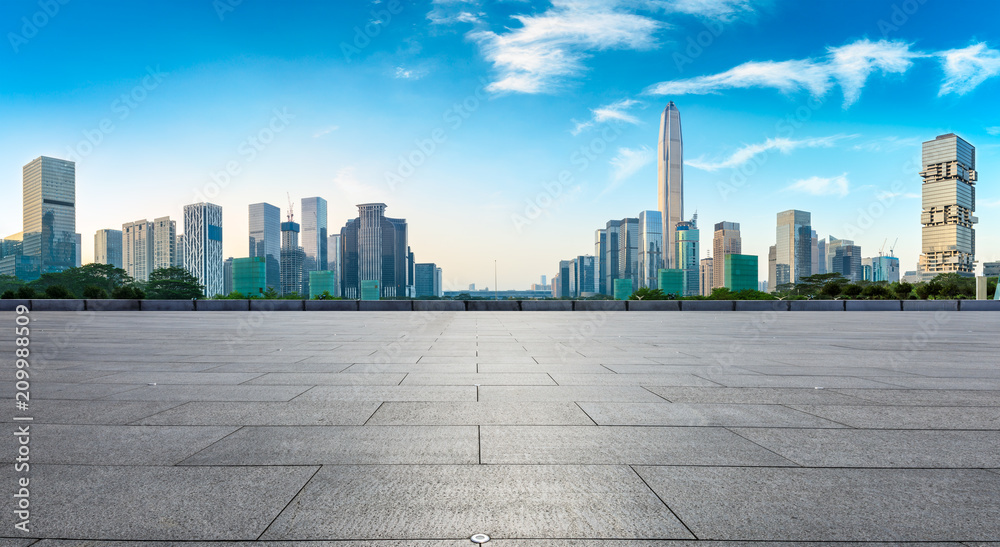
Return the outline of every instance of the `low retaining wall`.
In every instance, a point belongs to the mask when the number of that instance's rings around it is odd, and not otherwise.
[[[0,301],[0,312],[11,312],[22,305],[34,312],[47,311],[226,311],[234,312],[307,311],[581,311],[724,311],[750,312],[783,311],[1000,311],[1000,300],[793,300],[789,301],[763,300],[729,301],[694,300],[634,300],[630,301],[598,300],[571,301],[567,300],[473,300],[469,301],[447,300],[392,300],[370,301],[343,300],[181,300],[9,299]]]

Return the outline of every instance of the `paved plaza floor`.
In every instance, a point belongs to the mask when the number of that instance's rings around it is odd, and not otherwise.
[[[605,547],[845,543],[984,545],[1000,538],[1000,314],[987,312],[110,312],[33,312],[31,327],[30,407],[23,413],[14,411],[14,313],[1,313],[4,397],[2,459],[4,546],[118,545],[119,541],[218,542],[219,546],[307,541],[334,546],[470,546],[473,533],[492,536],[487,545]],[[15,530],[17,479],[30,475],[30,533]],[[30,423],[30,473],[14,471],[19,443],[13,431]]]

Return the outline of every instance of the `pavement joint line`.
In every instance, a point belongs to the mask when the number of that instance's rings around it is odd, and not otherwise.
[[[372,413],[361,426],[361,427],[369,425],[368,424],[368,423],[382,407],[385,403],[384,401],[379,403],[379,404],[376,408]]]
[[[281,515],[281,514],[285,512],[294,500],[303,492],[306,487],[316,475],[322,469],[323,465],[317,465],[315,470],[308,479],[304,481],[302,485],[296,493],[290,497],[288,501],[283,508],[279,511],[277,513],[271,521],[257,537],[255,541],[261,541],[261,539]]]
[[[732,429],[733,426],[723,428],[731,433],[762,449],[767,451],[782,459],[791,463],[798,468],[802,468],[809,467],[777,452],[759,443],[740,434]],[[735,465],[730,467],[736,467]]]
[[[687,531],[695,540],[699,539],[697,535],[679,516],[654,489],[650,486],[644,477],[636,470],[634,465],[629,464],[628,467],[640,480],[653,495],[667,508],[677,521],[681,523]]]
[[[247,426],[236,426],[236,429],[225,435],[216,440],[202,448],[184,457],[179,461],[172,466],[179,466],[183,465],[183,462],[210,448],[215,445],[229,437],[237,433]],[[146,427],[152,427],[151,425]]]
[[[592,421],[594,426],[599,426],[599,424],[585,411],[582,407],[579,402],[574,401],[574,404]]]

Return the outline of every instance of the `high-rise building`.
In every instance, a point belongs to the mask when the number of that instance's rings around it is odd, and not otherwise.
[[[302,198],[301,205],[301,243],[304,253],[303,270],[304,274],[303,281],[303,294],[309,294],[309,277],[308,272],[312,271],[325,270],[328,259],[327,201],[319,197]]]
[[[299,243],[300,224],[293,222],[293,215],[289,212],[288,221],[280,224],[281,232],[280,269],[281,274],[280,293],[283,296],[295,294],[302,295],[302,281],[303,275],[302,271],[304,255],[302,248]]]
[[[862,279],[866,281],[891,283],[900,281],[900,269],[899,258],[892,256],[879,256],[877,257],[862,258],[861,264],[862,272]]]
[[[846,279],[851,282],[861,281],[863,277],[862,264],[861,247],[853,244],[853,242],[845,240],[839,240],[840,244],[834,249],[831,261],[831,266],[830,273],[839,273]]]
[[[768,260],[768,274],[767,287],[769,292],[776,292],[777,266],[777,257],[776,246],[773,245],[769,247]]]
[[[663,263],[663,244],[662,217],[660,211],[641,211],[638,218],[639,232],[638,259],[638,287],[647,287],[653,289],[657,288],[657,274]]]
[[[684,296],[684,287],[686,274],[684,270],[678,269],[661,269],[658,273],[658,286],[666,295]]]
[[[33,258],[29,262],[38,266],[37,275],[60,272],[77,266],[78,250],[75,217],[75,162],[41,156],[23,166],[23,225],[21,255]]]
[[[618,247],[617,254],[618,262],[616,279],[630,279],[634,290],[640,287],[639,280],[640,275],[638,258],[639,252],[639,223],[638,218],[626,218],[619,222],[617,238]]]
[[[922,169],[919,175],[923,178],[922,191],[922,253],[919,259],[918,271],[922,280],[929,280],[938,274],[955,272],[965,276],[973,276],[975,272],[975,234],[974,225],[979,221],[973,214],[975,210],[975,184],[977,180],[975,147],[957,135],[949,133],[922,144]]]
[[[122,230],[102,229],[95,232],[94,249],[94,262],[100,264],[107,264],[115,266],[117,268],[123,268],[123,234]]]
[[[714,259],[711,257],[701,259],[700,264],[700,294],[703,296],[709,296],[712,292],[714,280]]]
[[[398,298],[407,296],[407,268],[408,264],[407,225],[405,220],[385,217],[386,204],[382,203],[359,204],[359,217],[348,221],[341,231],[341,248],[343,267],[341,271],[342,295],[346,298],[359,298],[362,281],[378,280],[381,298]]]
[[[184,266],[204,287],[205,295],[210,297],[224,292],[222,240],[222,206],[203,202],[184,206]]]
[[[238,292],[248,298],[261,298],[267,289],[266,280],[266,256],[251,257],[231,259],[232,290]]]
[[[340,243],[341,237],[339,233],[327,236],[327,247],[328,251],[327,258],[326,270],[333,272],[335,285],[335,291],[330,292],[336,297],[341,297],[341,291],[342,265],[341,247]]]
[[[335,272],[328,270],[319,270],[307,273],[310,279],[309,283],[310,291],[308,298],[313,299],[326,293],[334,297],[338,291],[336,284],[336,277]]]
[[[827,242],[825,238],[816,241],[813,249],[814,253],[813,262],[814,265],[813,274],[824,274],[828,273],[826,262],[827,250]]]
[[[179,234],[176,236],[175,257],[175,261],[173,266],[184,268],[184,238],[183,234]]]
[[[812,271],[812,242],[811,213],[797,210],[788,210],[777,214],[776,245],[776,274],[774,290],[783,284],[792,283],[798,283],[799,279],[811,275]]]
[[[415,297],[418,298],[432,296],[437,296],[436,285],[435,281],[437,268],[436,264],[432,263],[419,263],[415,265]]]
[[[604,235],[603,242],[604,252],[601,266],[605,277],[605,281],[604,285],[609,294],[613,293],[614,287],[614,279],[620,278],[619,247],[619,234],[621,226],[621,221],[617,220],[612,220],[607,222],[606,227],[603,231]]]
[[[137,281],[148,281],[149,275],[154,269],[155,252],[154,245],[154,224],[145,219],[123,224],[122,233],[123,265],[128,275]]]
[[[608,275],[608,264],[607,260],[608,244],[608,231],[605,229],[598,229],[595,233],[595,266],[597,273],[597,293],[606,295],[610,294],[607,283]],[[543,275],[543,281],[542,286],[546,285]]]
[[[683,221],[683,149],[680,114],[674,103],[670,101],[661,115],[658,143],[658,208],[661,214],[663,227],[665,255],[665,268],[677,268],[675,239],[677,223]]]
[[[170,268],[176,264],[176,222],[167,217],[155,218],[153,223],[153,269]]]
[[[75,249],[76,247],[75,256],[75,267],[82,267],[82,235],[79,233],[75,233]]]
[[[558,272],[553,281],[553,296],[556,298],[568,298],[572,297],[571,284],[571,260],[561,260],[558,266]]]
[[[439,297],[443,297],[443,271],[441,267],[437,267],[435,270],[435,294]]]
[[[684,289],[684,296],[696,296],[700,293],[699,284],[699,249],[700,237],[695,218],[690,221],[676,223],[676,255],[678,268],[684,271],[683,285]]]
[[[223,294],[228,295],[234,291],[234,275],[233,268],[234,258],[230,257],[223,262],[223,278],[224,282],[223,287]]]
[[[726,273],[725,286],[734,292],[745,290],[757,290],[758,286],[758,259],[757,255],[727,254],[724,259],[727,264],[725,269]]]
[[[575,298],[580,297],[589,297],[596,294],[597,281],[596,274],[596,262],[594,256],[584,255],[573,259],[571,266],[571,297]]]
[[[742,247],[739,223],[730,222],[715,223],[712,253],[715,260],[711,283],[708,293],[714,288],[726,286],[725,281],[725,255],[732,254],[738,254],[742,253]]]
[[[983,276],[990,277],[1000,277],[1000,262],[983,262]]]
[[[272,288],[280,292],[281,286],[281,271],[280,267],[281,253],[281,232],[280,209],[273,205],[266,203],[249,204],[249,257],[265,257],[267,287]]]

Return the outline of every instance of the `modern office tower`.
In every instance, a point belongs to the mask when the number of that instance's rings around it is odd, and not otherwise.
[[[82,235],[79,233],[75,233],[75,260],[76,258],[75,267],[82,267]]]
[[[813,274],[824,274],[828,273],[826,261],[827,251],[827,244],[826,237],[815,242],[815,234],[813,250],[814,254],[813,259]]]
[[[326,270],[334,272],[335,280],[335,290],[330,293],[336,297],[341,297],[342,260],[341,255],[342,252],[340,242],[342,237],[338,234],[329,235],[327,239],[327,247],[328,251],[327,258]]]
[[[317,271],[308,272],[310,292],[308,296],[309,299],[314,299],[326,293],[334,297],[337,290],[336,284],[337,284],[335,272],[327,270],[321,270]]]
[[[662,218],[659,211],[641,211],[638,219],[639,229],[638,262],[638,287],[657,288],[657,274],[663,263],[663,245]]]
[[[439,297],[443,297],[443,270],[440,266],[435,269],[435,283],[434,285],[435,295]]]
[[[41,156],[23,166],[23,208],[22,255],[37,258],[28,260],[38,265],[38,274],[60,272],[77,266],[77,244],[75,214],[75,162]]]
[[[775,285],[771,290],[776,290],[779,286],[789,283],[798,283],[799,279],[811,275],[812,265],[812,242],[811,213],[797,210],[788,210],[777,214]]]
[[[547,285],[546,279],[546,275],[542,274],[540,278],[541,284],[543,286]]]
[[[684,296],[684,284],[686,275],[685,271],[680,269],[661,269],[658,273],[658,286],[666,295]]]
[[[222,241],[223,230],[222,223],[222,206],[203,202],[184,206],[184,232],[185,236],[184,253],[184,266],[204,287],[205,296],[211,297],[222,293],[224,289]]]
[[[173,266],[184,268],[184,238],[183,234],[179,234],[176,236],[175,255],[175,261]]]
[[[615,300],[628,300],[631,295],[634,292],[633,279],[614,279],[614,294],[613,296]]]
[[[31,281],[39,278],[39,268],[40,256],[24,256],[23,251],[23,233],[17,233],[0,240],[0,275],[14,276],[23,281]]]
[[[235,258],[229,257],[223,262],[223,277],[224,281],[223,286],[223,294],[228,295],[234,291],[233,263]]]
[[[408,245],[407,247],[406,280],[405,296],[411,298],[415,297],[415,261],[414,254]]]
[[[303,294],[309,294],[309,271],[325,270],[328,257],[327,201],[319,197],[302,198],[301,205],[301,245],[304,252],[303,273]]]
[[[690,221],[676,223],[676,253],[678,268],[684,271],[684,296],[697,296],[699,292],[699,231],[696,224],[696,218]]]
[[[107,264],[115,266],[117,268],[123,268],[123,232],[119,230],[107,229],[102,229],[95,232],[94,249],[94,262],[100,264]]]
[[[983,276],[990,277],[1000,277],[1000,262],[983,262]]]
[[[267,286],[274,289],[280,293],[281,287],[281,271],[280,267],[281,253],[281,232],[280,209],[273,205],[266,203],[249,204],[249,257],[264,257],[266,265]]]
[[[597,290],[596,265],[595,257],[589,255],[577,256],[572,262],[571,275],[571,296],[575,298],[580,297],[587,297],[594,296]]]
[[[268,289],[266,282],[266,256],[253,257],[230,259],[232,271],[232,290],[238,292],[248,298],[261,298]]]
[[[922,222],[922,253],[919,259],[918,271],[922,280],[928,281],[939,274],[954,272],[964,276],[975,276],[975,231],[973,225],[979,221],[973,214],[975,210],[975,184],[977,180],[975,147],[952,132],[923,143],[922,150]]]
[[[725,286],[725,267],[726,263],[724,257],[729,254],[740,254],[742,251],[742,247],[739,223],[731,222],[721,222],[715,224],[714,231],[712,255],[716,262],[713,265],[714,269],[710,287],[708,289],[709,294],[713,288]]]
[[[605,229],[599,229],[595,231],[595,262],[597,274],[597,293],[606,295],[609,294],[607,282],[608,276],[608,264],[607,260],[608,244],[608,231]],[[543,275],[543,286],[546,285]]]
[[[284,296],[294,294],[302,295],[302,281],[303,275],[302,270],[304,257],[304,253],[299,243],[300,224],[294,222],[290,212],[287,222],[281,223],[280,277],[280,294]]]
[[[862,279],[866,281],[879,282],[898,282],[900,278],[899,258],[892,256],[880,256],[876,257],[862,258],[861,263],[862,273]]]
[[[665,108],[661,116],[658,144],[658,203],[663,225],[665,256],[665,268],[677,268],[675,239],[677,223],[683,221],[683,150],[680,114],[672,100]]]
[[[571,277],[571,260],[563,260],[559,262],[557,275],[553,278],[553,297],[558,298],[570,298],[572,295],[570,287]]]
[[[714,280],[714,260],[711,256],[700,260],[700,294],[703,296],[709,296],[712,292]]]
[[[836,254],[836,251],[845,245],[852,245],[855,243],[850,240],[843,240],[836,238],[831,235],[827,244],[825,247],[825,253],[821,261],[825,263],[826,272],[834,273],[833,266],[833,261]]]
[[[726,268],[725,286],[734,292],[745,290],[756,290],[758,286],[758,257],[754,255],[730,254],[725,256]]]
[[[853,244],[853,242],[845,240],[839,240],[839,245],[834,249],[831,261],[831,266],[830,273],[840,273],[847,281],[856,282],[862,280],[862,264],[861,247]]]
[[[605,286],[608,294],[612,294],[614,289],[614,279],[620,278],[619,263],[619,234],[621,226],[621,221],[617,220],[611,220],[605,225],[603,242],[604,250],[602,257],[602,267],[605,277]]]
[[[631,279],[633,290],[638,288],[640,275],[638,258],[639,244],[639,218],[627,218],[617,221],[616,237],[611,238],[617,242],[617,249],[612,258],[617,258],[617,267],[609,268],[615,272],[615,279]],[[609,224],[609,234],[613,231]]]
[[[768,281],[764,280],[765,281],[760,281],[758,284],[758,288],[759,292],[768,292],[769,288],[768,285]]]
[[[153,220],[153,269],[169,268],[176,264],[176,222],[167,217],[162,217]]]
[[[122,231],[123,267],[131,278],[137,281],[148,281],[150,273],[155,269],[154,230],[154,224],[144,219],[129,223],[123,224]]]
[[[343,267],[341,271],[342,295],[346,298],[359,298],[362,281],[378,280],[381,298],[396,298],[405,297],[407,293],[407,264],[408,260],[407,225],[405,220],[385,217],[386,204],[382,203],[359,204],[359,217],[349,220],[341,230],[341,248]]]
[[[819,254],[819,239],[816,230],[811,230],[811,260],[810,275],[818,274],[820,269],[820,264],[823,260]]]
[[[432,296],[437,296],[437,292],[435,286],[435,282],[437,267],[435,263],[419,263],[415,265],[415,297],[418,298]]]
[[[768,256],[768,274],[767,287],[769,292],[776,292],[777,265],[776,250],[776,246],[770,246]]]

